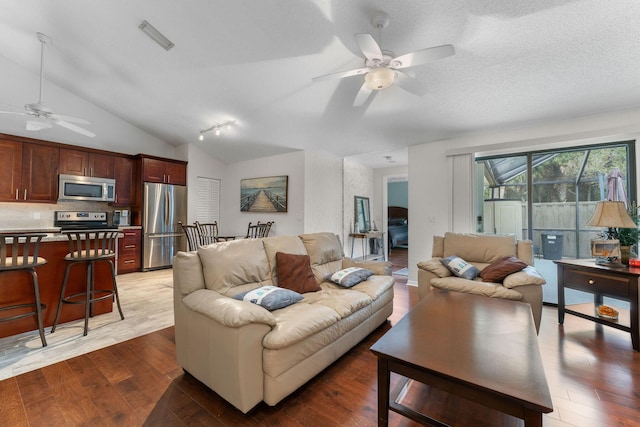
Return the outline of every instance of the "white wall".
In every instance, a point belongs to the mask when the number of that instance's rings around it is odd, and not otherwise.
[[[345,254],[351,257],[351,240],[348,235],[354,230],[355,210],[355,203],[354,196],[359,196],[368,197],[370,202],[370,211],[374,197],[374,176],[373,169],[344,158],[343,165],[343,178],[344,182],[343,195],[344,210],[343,223],[343,242],[345,249]],[[359,257],[363,256],[361,242],[357,242],[353,247],[354,248],[353,257]]]
[[[305,182],[304,233],[322,232],[324,231],[337,233],[342,239],[343,199],[342,191],[343,185],[343,164],[342,159],[330,154],[322,152],[305,152]]]
[[[290,153],[227,165],[227,173],[222,183],[221,212],[221,234],[231,234],[242,235],[246,234],[248,223],[275,221],[272,227],[270,235],[296,235],[304,233],[305,179],[305,151],[298,151]],[[288,213],[262,213],[240,212],[240,183],[241,179],[273,176],[288,175]]]
[[[452,199],[451,194],[451,154],[476,153],[481,155],[510,153],[581,145],[639,139],[640,135],[640,109],[567,120],[550,122],[529,127],[498,132],[470,135],[449,140],[413,146],[409,147],[409,217],[413,219],[420,218],[424,220],[409,220],[409,256],[410,282],[415,282],[417,275],[417,262],[431,258],[432,237],[450,230],[454,214],[451,210]],[[631,199],[639,200],[637,195],[630,195]],[[636,168],[640,161],[636,156]],[[469,224],[472,230],[476,224]],[[473,199],[468,202],[473,205]]]

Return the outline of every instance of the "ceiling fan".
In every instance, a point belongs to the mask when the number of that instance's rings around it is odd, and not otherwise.
[[[338,72],[316,77],[311,80],[317,81],[350,77],[358,75],[364,75],[364,82],[354,100],[353,107],[361,106],[367,101],[374,91],[384,89],[395,83],[400,87],[407,91],[421,96],[426,94],[427,88],[425,84],[405,73],[402,69],[424,64],[428,62],[444,58],[455,54],[454,47],[450,44],[427,48],[415,51],[396,57],[390,52],[382,49],[371,34],[354,34],[355,40],[364,55],[365,67],[346,71]],[[380,32],[389,25],[390,20],[385,12],[380,12],[372,18],[372,23]]]
[[[78,126],[73,123],[82,124],[90,124],[87,120],[66,116],[56,114],[42,103],[42,96],[44,76],[44,48],[45,44],[51,44],[53,40],[44,34],[36,33],[38,39],[41,43],[41,55],[40,78],[39,97],[38,102],[24,105],[26,112],[6,111],[0,111],[0,114],[11,114],[29,116],[35,117],[27,120],[26,125],[26,129],[30,131],[38,131],[44,129],[52,128],[52,123],[89,137],[95,137],[94,133]]]

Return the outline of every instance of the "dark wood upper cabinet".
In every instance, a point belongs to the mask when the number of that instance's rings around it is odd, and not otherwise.
[[[86,176],[106,178],[115,178],[114,168],[115,156],[106,154],[94,153],[82,150],[64,149],[60,149],[60,173],[64,174]]]
[[[5,201],[14,201],[18,199],[18,193],[21,187],[22,165],[22,143],[8,140],[0,139],[0,200]]]
[[[7,140],[1,139],[0,146],[0,201],[16,201],[53,202],[57,201],[57,182],[59,155],[59,148],[49,145]]]
[[[148,182],[163,183],[179,185],[186,185],[187,177],[186,162],[174,161],[169,161],[156,158],[142,157],[142,178],[143,182]]]
[[[130,206],[133,202],[133,188],[134,166],[134,160],[130,158],[120,157],[115,157],[114,162],[114,173],[116,182],[115,193],[115,200],[113,203],[114,206]]]

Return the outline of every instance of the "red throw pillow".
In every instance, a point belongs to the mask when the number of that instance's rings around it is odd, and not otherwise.
[[[506,256],[494,262],[482,270],[479,275],[484,282],[502,283],[503,280],[510,274],[523,270],[527,265],[525,262],[513,256]]]
[[[299,255],[289,254],[277,251],[276,256],[278,283],[278,287],[289,289],[299,293],[313,292],[322,290],[320,286],[317,282],[310,265],[310,257],[307,255]]]

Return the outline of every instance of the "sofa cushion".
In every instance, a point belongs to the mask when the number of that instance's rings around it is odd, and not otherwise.
[[[322,292],[304,294],[304,302],[313,305],[321,305],[330,308],[336,312],[341,318],[345,318],[364,307],[372,303],[372,298],[366,293],[349,289],[345,289],[340,287],[336,287],[331,283],[324,283],[321,285],[323,288]]]
[[[258,305],[270,311],[280,309],[296,303],[302,300],[303,296],[296,292],[286,289],[273,286],[264,286],[253,290],[239,294],[233,297],[235,299],[240,300]]]
[[[310,265],[310,259],[308,255],[300,255],[277,252],[276,257],[278,281],[278,286],[300,293],[313,292],[322,290],[315,278]]]
[[[468,262],[476,263],[474,262],[491,263],[506,256],[516,256],[516,241],[515,236],[466,234],[447,232],[444,238],[444,246],[443,257],[454,255],[462,258]]]
[[[350,288],[372,276],[375,273],[372,271],[364,268],[356,267],[349,267],[338,271],[334,273],[330,276],[329,280],[345,288]]]
[[[518,286],[531,285],[543,285],[547,282],[533,266],[528,266],[520,271],[509,275],[503,280],[503,285],[508,288],[513,288]]]
[[[319,233],[305,234],[298,236],[303,243],[310,258],[312,269],[318,283],[323,282],[328,275],[334,273],[342,268],[342,259],[344,256],[342,245],[337,235],[333,233],[325,232]]]
[[[335,324],[340,320],[340,316],[332,309],[324,305],[306,304],[307,296],[304,301],[290,306],[272,313],[275,317],[276,323],[271,332],[268,333],[263,340],[264,349],[281,349],[287,347],[304,340],[309,337]]]
[[[490,264],[481,271],[479,275],[484,282],[502,283],[507,276],[511,274],[523,270],[528,264],[514,256],[506,256]]]
[[[275,285],[279,285],[277,271],[278,265],[276,261],[276,253],[281,252],[290,254],[307,255],[306,249],[300,239],[296,236],[284,235],[286,236],[275,236],[264,238],[262,240],[269,264],[270,272],[273,284]]]
[[[474,279],[480,274],[480,270],[460,257],[453,255],[448,257],[447,257],[440,260],[443,265],[452,272],[455,276],[470,280]]]
[[[265,251],[261,239],[240,239],[197,248],[202,263],[205,282],[207,288],[217,291],[225,295],[230,296],[266,285],[271,285],[270,272]],[[247,285],[242,288],[234,289],[242,285]]]
[[[350,289],[359,291],[367,294],[372,300],[376,300],[390,288],[394,287],[394,279],[390,276],[377,275],[373,275],[366,280],[356,285]]]
[[[484,282],[477,280],[469,280],[457,277],[448,277],[446,278],[436,278],[431,280],[431,285],[436,288],[467,293],[512,300],[521,300],[523,295],[514,290],[505,287],[499,284]]]

